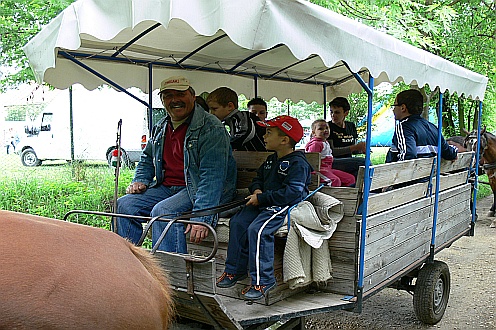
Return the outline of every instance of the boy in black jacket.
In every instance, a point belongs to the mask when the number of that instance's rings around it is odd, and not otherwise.
[[[267,130],[264,139],[267,149],[276,152],[269,156],[259,169],[249,188],[251,195],[246,198],[248,201],[243,209],[231,218],[229,239],[225,271],[217,282],[217,286],[224,288],[231,287],[239,280],[246,278],[248,267],[251,278],[251,285],[242,292],[246,300],[256,300],[266,296],[267,292],[276,286],[273,267],[274,251],[274,232],[282,225],[289,207],[301,201],[308,195],[312,169],[303,152],[293,150],[295,146],[303,136],[303,129],[297,119],[289,116],[280,116],[266,122],[257,122],[258,125],[265,126]]]
[[[247,111],[238,111],[238,97],[235,91],[227,87],[220,87],[210,93],[206,101],[208,105],[210,112],[216,116],[225,126],[229,133],[231,145],[233,150],[250,151],[266,151],[263,141],[257,133],[257,125],[254,123],[259,120],[257,116]]]

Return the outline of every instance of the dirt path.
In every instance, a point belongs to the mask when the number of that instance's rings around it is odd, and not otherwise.
[[[491,221],[486,215],[492,202],[492,196],[477,202],[479,216],[474,237],[463,237],[454,243],[451,247],[440,252],[435,258],[447,263],[450,269],[451,277],[451,292],[447,309],[443,318],[439,323],[433,326],[429,326],[418,321],[414,313],[412,297],[408,292],[391,289],[386,289],[365,301],[362,314],[356,314],[343,311],[324,314],[307,320],[306,329],[362,329],[373,330],[400,329],[404,330],[419,329],[463,330],[468,329],[496,329],[496,228],[489,228]]]

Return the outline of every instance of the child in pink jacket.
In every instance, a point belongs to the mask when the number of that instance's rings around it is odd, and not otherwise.
[[[321,165],[320,172],[331,181],[328,185],[335,186],[350,186],[355,184],[355,179],[353,175],[337,169],[332,169],[333,156],[332,155],[332,150],[329,143],[327,141],[328,136],[329,138],[330,131],[328,123],[324,119],[314,120],[311,127],[312,131],[312,137],[305,147],[306,152],[321,152]],[[320,182],[326,182],[328,181],[322,178]]]

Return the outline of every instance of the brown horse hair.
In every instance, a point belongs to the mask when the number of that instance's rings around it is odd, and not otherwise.
[[[158,259],[142,248],[138,247],[131,243],[132,242],[127,241],[127,244],[130,250],[141,263],[154,279],[158,280],[161,290],[163,298],[164,297],[166,309],[162,311],[162,318],[164,321],[164,328],[167,330],[174,319],[175,311],[173,299],[173,292],[167,279],[168,278],[167,273],[159,264]]]

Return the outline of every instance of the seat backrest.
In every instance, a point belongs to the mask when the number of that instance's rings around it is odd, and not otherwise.
[[[237,164],[237,188],[240,189],[248,187],[256,175],[257,170],[272,152],[244,151],[232,151]],[[320,171],[320,153],[313,152],[311,153],[305,153],[307,159],[311,165],[315,170]],[[312,181],[310,189],[315,189],[318,185],[318,179],[316,175],[312,175]]]

